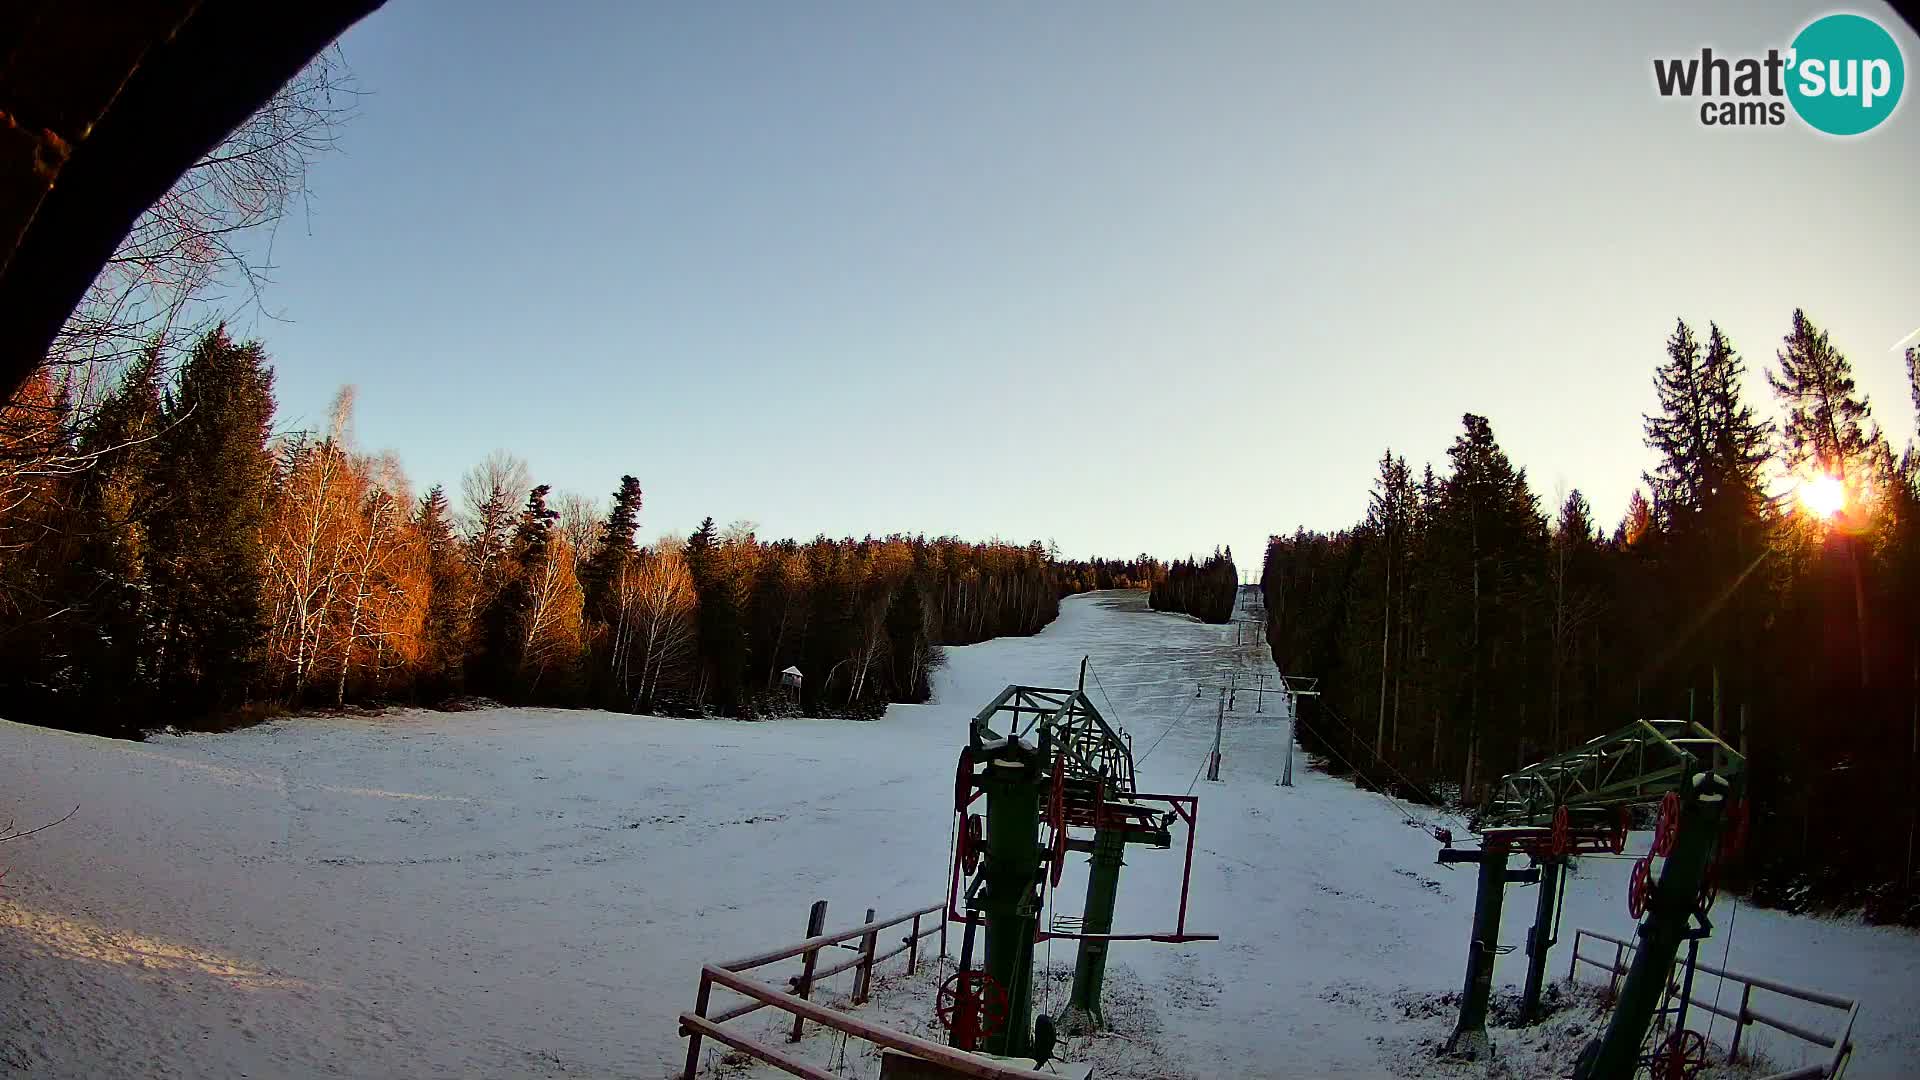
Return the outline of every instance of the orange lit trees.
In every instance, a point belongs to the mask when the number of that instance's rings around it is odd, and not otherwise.
[[[665,541],[627,564],[616,587],[621,612],[617,631],[626,641],[624,652],[629,658],[622,668],[622,682],[631,696],[631,706],[642,713],[654,709],[664,687],[671,685],[694,662],[697,637],[697,598],[692,577],[680,545]]]

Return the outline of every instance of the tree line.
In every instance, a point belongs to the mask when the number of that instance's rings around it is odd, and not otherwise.
[[[1149,602],[1151,609],[1189,614],[1205,622],[1223,624],[1231,620],[1238,593],[1239,583],[1238,573],[1229,547],[1224,550],[1218,548],[1203,562],[1196,559],[1176,560],[1167,567],[1165,574],[1150,585]]]
[[[1323,698],[1303,701],[1301,741],[1365,783],[1471,805],[1500,775],[1641,718],[1694,718],[1746,753],[1754,813],[1745,884],[1765,903],[1858,906],[1877,919],[1920,921],[1915,855],[1920,734],[1920,453],[1910,435],[1899,453],[1854,385],[1850,362],[1803,312],[1797,310],[1765,376],[1779,419],[1764,417],[1745,392],[1746,363],[1721,329],[1677,322],[1653,379],[1658,404],[1642,421],[1654,463],[1610,532],[1578,489],[1547,508],[1481,416],[1467,414],[1441,469],[1414,470],[1391,450],[1382,457],[1364,520],[1342,530],[1272,537],[1262,579],[1273,653],[1283,672],[1319,676]],[[1920,407],[1920,347],[1905,354],[1916,410]]]
[[[1076,593],[1099,590],[1149,590],[1167,576],[1167,566],[1159,560],[1146,554],[1124,559],[1110,559],[1097,557],[1087,560],[1062,560],[1050,548],[1058,591],[1062,597]]]
[[[890,701],[925,700],[941,646],[1036,632],[1056,616],[1061,595],[1085,587],[1142,587],[1162,572],[1154,559],[1063,561],[1043,546],[905,535],[763,541],[746,522],[721,529],[709,517],[689,535],[642,547],[636,540],[644,497],[637,477],[623,476],[605,504],[534,483],[523,461],[498,451],[466,474],[457,504],[440,486],[414,494],[397,459],[355,447],[351,391],[342,391],[324,431],[273,434],[273,370],[259,343],[234,341],[222,328],[199,338],[172,371],[151,348],[128,365],[109,391],[79,409],[71,383],[50,366],[0,416],[0,502],[0,687],[11,717],[121,736],[169,723],[237,722],[282,708],[390,703],[439,704],[477,696],[507,702],[746,716],[796,710],[875,715]],[[804,673],[798,692],[782,684],[788,666]]]

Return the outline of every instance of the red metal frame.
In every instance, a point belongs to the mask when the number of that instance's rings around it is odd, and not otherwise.
[[[1185,926],[1190,889],[1197,820],[1198,797],[1190,795],[1169,795],[1145,793],[1135,793],[1127,797],[1131,801],[1164,801],[1187,826],[1188,838],[1186,844],[1180,902],[1176,927],[1173,931],[1095,934],[1041,930],[1036,935],[1036,942],[1052,939],[1121,941],[1132,940],[1147,940],[1173,943],[1220,939],[1218,933],[1188,933]]]
[[[1128,797],[1130,801],[1159,801],[1167,804],[1187,827],[1188,838],[1186,844],[1180,901],[1176,927],[1171,931],[1097,934],[1053,931],[1036,927],[1035,942],[1042,942],[1050,939],[1119,941],[1142,940],[1171,943],[1220,940],[1219,933],[1188,933],[1185,928],[1197,827],[1198,796],[1136,793]],[[946,911],[947,921],[964,923],[968,920],[958,907],[960,869],[957,858],[953,862]],[[968,801],[968,805],[984,793],[977,791]],[[964,821],[964,816],[956,814],[956,821]]]

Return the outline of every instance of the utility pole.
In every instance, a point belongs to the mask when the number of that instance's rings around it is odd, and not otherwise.
[[[1280,786],[1293,787],[1293,754],[1299,698],[1303,696],[1317,696],[1317,679],[1311,678],[1301,679],[1305,686],[1297,686],[1286,675],[1280,675],[1281,685],[1277,692],[1283,694],[1287,704],[1288,724],[1285,752],[1285,759]]]
[[[1293,786],[1292,770],[1293,772],[1294,714],[1295,703],[1290,696],[1288,702],[1288,719],[1284,766],[1280,782],[1281,786],[1289,787]]]
[[[1209,761],[1208,780],[1218,782],[1221,757],[1224,712],[1226,708],[1227,692],[1221,691],[1216,716],[1216,731]]]

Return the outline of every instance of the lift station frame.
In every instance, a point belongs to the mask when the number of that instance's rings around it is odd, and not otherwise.
[[[1578,1080],[1626,1080],[1641,1064],[1652,1064],[1656,1077],[1685,1075],[1677,1063],[1685,1017],[1684,995],[1673,1041],[1646,1061],[1640,1048],[1670,979],[1680,943],[1690,943],[1690,955],[1713,929],[1707,914],[1716,894],[1719,863],[1738,854],[1745,837],[1745,803],[1733,800],[1744,777],[1745,759],[1709,730],[1692,721],[1642,720],[1499,779],[1470,824],[1482,841],[1478,850],[1452,848],[1451,837],[1442,831],[1439,863],[1477,863],[1479,878],[1460,1017],[1446,1049],[1475,1058],[1492,1050],[1485,1029],[1506,884],[1535,882],[1540,886],[1535,921],[1527,937],[1528,971],[1522,999],[1522,1022],[1537,1020],[1548,951],[1555,942],[1560,879],[1569,858],[1582,853],[1622,853],[1631,822],[1631,806],[1658,802],[1659,812],[1652,853],[1635,865],[1629,902],[1641,942],[1605,1035],[1588,1046],[1575,1069]],[[1522,870],[1509,870],[1510,855],[1527,854],[1534,865]],[[1656,878],[1651,860],[1664,859]]]
[[[955,797],[956,829],[947,918],[965,924],[959,971],[941,992],[952,1045],[1010,1056],[1026,1056],[1031,1046],[1033,945],[1055,937],[1079,941],[1071,995],[1057,1022],[1069,1034],[1096,1029],[1104,1023],[1100,1002],[1108,946],[1115,941],[1182,942],[1219,939],[1217,934],[1188,932],[1186,922],[1198,804],[1197,797],[1138,792],[1130,741],[1112,728],[1084,692],[1084,661],[1079,689],[1008,685],[973,718],[957,766]],[[1115,933],[1112,921],[1124,851],[1128,844],[1168,850],[1176,821],[1187,833],[1179,912],[1172,930]],[[1049,889],[1057,887],[1069,851],[1091,854],[1087,895],[1078,931],[1040,925]],[[975,928],[984,928],[984,962],[972,971]],[[985,816],[971,811],[978,801],[985,802]]]

